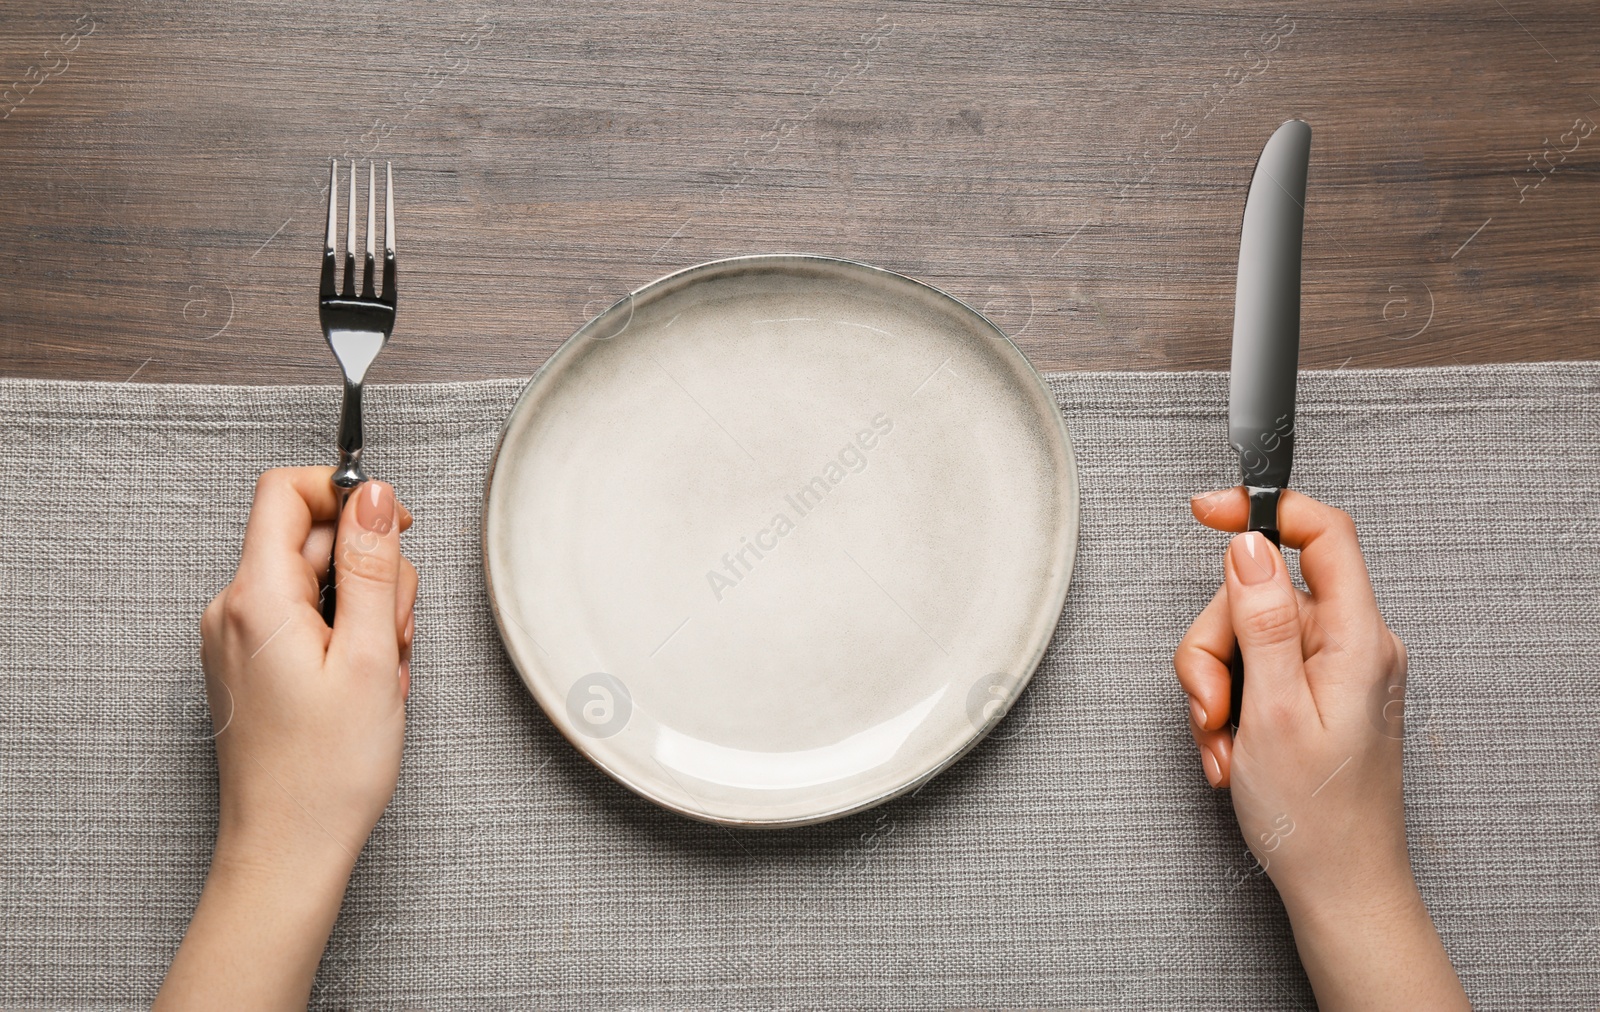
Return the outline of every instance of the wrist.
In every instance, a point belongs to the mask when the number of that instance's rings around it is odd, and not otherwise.
[[[1403,834],[1346,840],[1339,846],[1314,848],[1302,853],[1287,844],[1279,851],[1269,873],[1291,918],[1299,916],[1313,922],[1341,919],[1361,921],[1373,913],[1381,914],[1407,911],[1422,905]]]
[[[191,923],[156,1002],[156,1008],[304,1007],[325,945],[338,914],[355,858],[346,847],[322,833],[320,839],[287,831],[273,834],[243,829],[225,818],[216,843],[209,874]]]
[[[341,897],[360,851],[320,830],[304,832],[265,825],[237,825],[225,820],[219,828],[211,865],[213,876],[222,876],[234,883],[257,884],[279,895],[286,889],[307,897]]]
[[[1352,921],[1410,911],[1412,905],[1421,905],[1422,898],[1411,872],[1411,864],[1365,869],[1339,868],[1309,881],[1273,882],[1291,919],[1298,918],[1308,922]]]
[[[1333,887],[1280,894],[1296,937],[1326,938],[1353,933],[1381,935],[1397,927],[1406,930],[1419,919],[1431,923],[1419,891],[1408,867],[1405,872],[1341,883]]]

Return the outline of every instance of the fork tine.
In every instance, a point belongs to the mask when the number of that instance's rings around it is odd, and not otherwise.
[[[356,244],[356,181],[355,162],[352,158],[349,177],[349,201],[347,207],[347,236],[343,293],[345,298],[354,298],[355,292],[356,262],[355,258]]]
[[[375,249],[375,232],[374,228],[375,210],[375,165],[369,161],[369,184],[367,208],[366,243],[366,251],[369,258],[373,256]]]
[[[330,172],[328,218],[325,250],[323,258],[320,292],[320,298],[332,298],[335,294],[337,215],[337,158],[331,160]]]
[[[386,161],[386,194],[385,249],[387,255],[391,256],[395,253],[394,236],[394,208],[392,186],[392,164]]]
[[[369,180],[365,237],[366,241],[362,298],[374,298],[375,248],[375,165],[369,161]]]
[[[337,159],[333,158],[330,165],[330,175],[326,251],[330,253],[334,252],[336,248],[337,220]]]
[[[396,265],[394,235],[394,204],[393,195],[392,164],[386,161],[386,203],[385,226],[385,251],[383,285],[383,300],[393,308],[396,304]]]
[[[373,201],[376,196],[373,191],[373,163],[369,162],[366,165],[366,258],[363,262],[362,281],[362,299],[373,299]],[[356,208],[350,208],[353,212]]]

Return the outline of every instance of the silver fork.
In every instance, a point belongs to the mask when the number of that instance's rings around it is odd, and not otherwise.
[[[332,477],[342,509],[351,491],[367,480],[360,463],[363,449],[361,400],[362,386],[367,370],[386,344],[393,329],[396,310],[396,272],[392,167],[386,162],[385,247],[381,296],[375,292],[375,166],[369,162],[364,280],[358,296],[355,289],[356,259],[356,163],[351,162],[346,254],[342,293],[335,287],[338,188],[337,159],[333,159],[330,172],[328,223],[321,275],[319,313],[324,336],[343,370],[344,384],[338,432],[339,463]],[[331,625],[336,611],[337,551],[333,552],[321,600],[323,618]]]

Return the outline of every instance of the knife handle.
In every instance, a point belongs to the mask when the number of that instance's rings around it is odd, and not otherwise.
[[[1261,533],[1275,545],[1281,548],[1280,533],[1277,526],[1277,505],[1282,489],[1246,486],[1250,504],[1247,530]],[[1237,733],[1243,696],[1244,674],[1242,654],[1236,641],[1230,660],[1230,682],[1231,696],[1229,716],[1229,723],[1232,730]]]

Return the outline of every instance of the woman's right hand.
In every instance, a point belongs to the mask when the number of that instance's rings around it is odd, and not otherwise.
[[[1466,1000],[1420,898],[1410,867],[1404,817],[1401,702],[1405,685],[1406,651],[1380,615],[1353,522],[1347,514],[1293,491],[1283,492],[1278,513],[1282,542],[1298,550],[1308,593],[1293,586],[1280,551],[1259,532],[1233,537],[1224,557],[1224,583],[1181,641],[1173,659],[1178,678],[1189,698],[1190,726],[1211,786],[1229,788],[1246,844],[1277,887],[1292,921],[1304,963],[1323,1007],[1388,1007],[1407,996],[1431,1008],[1466,1007]],[[1201,523],[1221,531],[1244,531],[1249,500],[1241,487],[1194,498],[1190,506]],[[1238,642],[1246,675],[1237,734],[1230,732],[1230,658]]]

